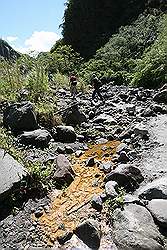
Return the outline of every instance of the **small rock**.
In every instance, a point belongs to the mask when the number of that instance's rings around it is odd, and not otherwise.
[[[121,151],[120,154],[120,156],[118,158],[118,162],[125,163],[130,161],[130,160],[126,152],[125,151]]]
[[[91,201],[91,204],[93,208],[100,212],[101,211],[103,207],[102,206],[102,200],[100,196],[98,195],[95,196],[94,195]]]
[[[65,148],[65,152],[68,154],[70,154],[74,153],[74,151],[70,146],[66,146]]]
[[[92,157],[86,160],[86,166],[89,167],[93,167],[95,165],[95,161],[94,157]]]
[[[57,147],[57,152],[60,154],[65,154],[65,148],[60,146]]]
[[[80,150],[77,150],[75,153],[76,158],[77,157],[80,157],[84,152]]]
[[[43,210],[39,209],[34,212],[36,218],[38,218],[42,216],[43,214]]]
[[[70,240],[72,237],[73,236],[73,232],[66,232],[64,235],[57,237],[57,239],[59,243],[59,244],[64,245],[66,241]]]
[[[103,163],[100,165],[100,169],[104,171],[105,173],[109,173],[113,168],[112,162],[110,161]]]

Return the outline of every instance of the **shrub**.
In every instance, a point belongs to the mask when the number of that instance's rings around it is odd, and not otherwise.
[[[167,41],[167,14],[162,16],[162,17],[159,36],[158,37],[154,44],[148,49],[144,51],[143,57],[139,60],[137,61],[137,65],[134,71],[135,71],[134,76],[131,82],[131,85],[136,86],[143,86],[149,88],[153,88],[161,86],[162,84],[166,82],[167,78]]]

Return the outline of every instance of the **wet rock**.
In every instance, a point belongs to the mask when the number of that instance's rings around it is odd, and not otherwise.
[[[69,161],[68,160],[64,155],[60,154],[61,155],[58,155],[54,162],[55,169],[54,176],[54,180],[55,180],[57,185],[60,186],[62,186],[66,184],[69,185],[74,179],[75,174],[71,166]]]
[[[103,208],[102,203],[103,203],[101,197],[99,195],[95,195],[95,197],[94,195],[91,201],[91,204],[93,208],[100,212],[102,209]]]
[[[71,143],[76,141],[76,134],[73,127],[71,126],[57,126],[56,128],[58,140],[61,142],[67,143]]]
[[[22,134],[17,137],[19,142],[20,143],[26,145],[33,145],[33,146],[42,148],[47,147],[51,139],[52,138],[50,133],[46,130],[42,129],[36,129],[38,130],[30,131],[26,131]]]
[[[149,202],[147,206],[148,211],[149,210],[153,217],[160,226],[164,228],[167,228],[167,200],[161,199],[154,199],[150,201]]]
[[[121,211],[121,209],[116,209],[113,213],[112,217],[113,225],[113,239],[117,247],[121,250],[134,250],[138,249],[157,250],[164,250],[162,238],[155,224],[151,215],[147,209],[141,206],[134,204],[129,204],[124,207],[124,210]]]
[[[108,181],[105,185],[105,192],[107,196],[107,197],[112,199],[116,197],[118,194],[116,191],[116,189],[118,186],[117,182],[113,181]]]
[[[94,157],[90,157],[92,158],[88,158],[86,161],[85,165],[88,167],[93,167],[95,165],[95,161]]]
[[[32,105],[30,102],[22,102],[20,103],[16,103],[9,106],[4,110],[3,122],[5,127],[9,127],[12,131],[16,132],[27,131],[31,131],[37,129],[38,127],[37,121],[33,106]]]
[[[157,199],[167,199],[167,177],[163,177],[158,179],[157,179],[146,185],[138,190],[138,192],[139,198],[143,198],[148,200]]]
[[[1,201],[9,196],[13,190],[14,191],[19,188],[20,184],[22,181],[24,179],[28,177],[28,173],[21,164],[16,161],[12,156],[7,153],[2,149],[0,149],[0,201]]]
[[[113,180],[111,181],[116,181],[120,187],[123,187],[128,191],[136,189],[139,185],[144,179],[142,175],[140,170],[137,168],[129,164],[120,164],[119,166],[105,177],[104,181],[107,182]]]
[[[154,95],[153,99],[154,101],[159,103],[163,103],[167,104],[167,89],[165,89],[163,90],[158,93]]]
[[[102,123],[106,124],[115,125],[117,124],[116,120],[111,116],[106,114],[102,114],[98,116],[93,119],[93,122],[96,123]]]
[[[92,219],[87,219],[89,220],[86,220],[77,227],[74,231],[74,232],[86,245],[92,249],[98,249],[100,247],[101,233],[100,227],[97,221],[96,221]]]
[[[79,110],[77,105],[74,105],[74,106],[65,111],[63,115],[63,121],[64,121],[66,125],[70,125],[74,126],[79,125],[84,122],[87,122],[87,119],[84,113],[83,113]]]

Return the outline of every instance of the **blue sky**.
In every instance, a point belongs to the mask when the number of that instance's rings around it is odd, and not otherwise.
[[[0,21],[1,25],[0,32],[0,37],[4,39],[13,47],[21,52],[38,51],[47,51],[51,48],[55,41],[59,39],[61,35],[61,29],[59,29],[59,26],[62,22],[65,7],[64,4],[67,0],[1,0],[1,8]]]

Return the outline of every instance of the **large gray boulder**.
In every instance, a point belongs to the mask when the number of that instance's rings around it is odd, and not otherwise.
[[[19,136],[18,137],[19,142],[26,145],[32,145],[36,147],[42,148],[47,147],[49,142],[51,139],[52,138],[50,133],[47,130],[43,129],[36,129],[38,130],[30,131],[26,131],[22,134]]]
[[[153,100],[159,103],[163,103],[167,104],[167,89],[165,89],[156,94],[155,95],[153,98]]]
[[[167,228],[167,200],[161,199],[154,199],[150,201],[149,202],[147,206],[148,209],[154,218],[157,223],[162,227]]]
[[[61,142],[67,143],[71,143],[75,142],[77,137],[73,127],[71,126],[57,126],[56,128],[57,136],[57,140]]]
[[[38,127],[36,116],[32,105],[30,102],[24,102],[20,103],[16,103],[9,106],[4,110],[3,122],[5,127],[9,128],[13,131],[15,132],[26,131],[31,131],[37,129]]]
[[[79,125],[84,122],[87,122],[87,118],[86,118],[85,114],[80,111],[77,105],[75,105],[65,111],[63,115],[63,121],[64,121],[66,125],[70,125],[74,126]]]
[[[61,154],[59,155],[58,155],[54,162],[54,166],[55,170],[54,175],[54,180],[55,180],[58,187],[62,187],[64,185],[70,185],[71,183],[74,179],[75,174],[68,159],[62,154]]]
[[[167,199],[167,177],[164,177],[157,179],[146,185],[138,190],[137,192],[139,196],[139,198],[143,198],[148,200],[157,199]]]
[[[113,239],[115,243],[118,248],[118,250],[154,250],[162,250],[164,249],[163,245],[162,238],[155,224],[151,215],[148,210],[144,207],[134,204],[130,204],[125,206],[123,211],[120,209],[116,209],[113,213],[112,219],[113,221]]]
[[[137,168],[129,164],[120,164],[116,169],[112,171],[107,175],[106,176],[104,180],[105,182],[112,181],[116,181],[120,187],[123,187],[127,190],[125,191],[130,191],[136,189],[139,185],[144,179],[144,178],[141,173],[141,171]]]
[[[77,227],[74,231],[74,232],[78,237],[79,238],[89,247],[94,250],[99,248],[100,247],[101,233],[100,227],[97,221],[96,221],[92,219],[87,219],[89,220],[86,220]]]
[[[0,201],[8,197],[9,194],[11,194],[11,192],[18,188],[21,181],[28,176],[28,174],[24,167],[19,163],[11,156],[2,149],[0,149]]]

